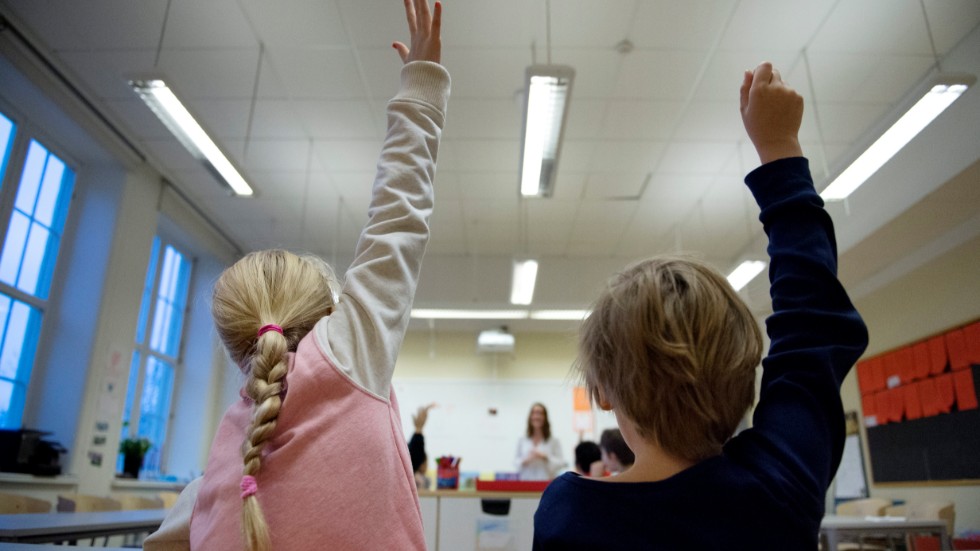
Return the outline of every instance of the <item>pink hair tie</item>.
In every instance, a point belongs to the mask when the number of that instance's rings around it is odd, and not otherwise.
[[[242,491],[241,494],[241,499],[245,499],[250,496],[255,494],[257,491],[257,484],[256,480],[253,476],[247,475],[243,475],[241,482],[240,487]]]
[[[281,326],[273,324],[268,324],[263,326],[258,330],[257,337],[261,337],[265,333],[270,331],[274,331],[283,334],[283,329]]]

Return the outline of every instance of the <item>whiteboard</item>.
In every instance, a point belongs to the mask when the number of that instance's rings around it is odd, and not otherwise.
[[[461,470],[475,472],[514,472],[517,442],[526,432],[527,418],[533,402],[541,402],[547,408],[553,437],[559,439],[567,469],[573,468],[575,447],[580,439],[573,426],[573,384],[564,380],[424,379],[393,379],[393,385],[406,437],[410,437],[414,430],[412,416],[419,406],[431,403],[438,404],[430,413],[423,432],[431,470],[435,458],[445,455],[461,457]],[[593,431],[584,433],[585,440],[597,441],[603,429],[617,427],[615,417],[610,413],[594,409]]]
[[[869,496],[868,492],[863,461],[859,433],[847,435],[840,465],[836,474],[834,495],[836,499],[864,498]]]

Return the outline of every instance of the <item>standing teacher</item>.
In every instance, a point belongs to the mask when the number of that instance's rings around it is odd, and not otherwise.
[[[519,471],[519,480],[549,480],[557,476],[559,470],[566,465],[562,455],[560,442],[551,436],[550,424],[548,420],[547,410],[542,403],[534,403],[531,408],[528,418],[526,436],[520,438],[518,443],[515,464]]]

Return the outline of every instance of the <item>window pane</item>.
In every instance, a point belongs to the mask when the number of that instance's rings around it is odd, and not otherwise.
[[[144,460],[144,471],[158,472],[160,468],[160,460],[161,452],[165,438],[172,391],[174,370],[170,364],[151,356],[147,358],[146,373],[140,405],[139,435],[147,438],[153,443]]]
[[[8,159],[14,140],[14,133],[15,127],[12,121],[2,114],[0,114],[0,183],[2,181]]]
[[[18,278],[17,287],[21,290],[32,295],[37,295],[38,279],[49,243],[50,233],[45,227],[35,222],[31,226],[24,257]]]
[[[33,139],[30,144],[26,161],[23,169],[15,203],[15,207],[25,214],[32,215],[48,155],[47,149]]]
[[[0,280],[12,286],[15,285],[25,246],[30,223],[29,219],[21,213],[14,211],[11,218],[0,262]]]
[[[0,294],[0,349],[2,349],[3,338],[6,334],[12,300],[6,295]],[[7,366],[7,365],[0,363],[0,377],[11,379],[16,378],[16,365]]]
[[[154,279],[156,272],[156,268],[159,258],[159,251],[160,241],[158,237],[154,237],[147,271],[144,281],[144,286],[138,321],[136,340],[137,344],[143,343],[145,336],[152,294]]]
[[[25,391],[25,386],[12,381],[0,379],[0,429],[17,429],[21,428],[22,415],[24,407]]]
[[[23,410],[24,395],[31,372],[40,329],[41,313],[34,308],[22,302],[3,297],[3,302],[10,304],[6,319],[0,352],[0,370],[12,385],[10,391],[0,403],[0,409],[5,411],[1,423],[6,427],[18,428]]]
[[[34,219],[50,227],[52,225],[56,202],[61,191],[63,179],[65,175],[65,165],[61,160],[52,155],[49,159],[42,182],[40,193],[35,209]]]
[[[183,255],[168,245],[164,257],[164,262],[160,277],[161,279],[155,311],[150,343],[152,350],[171,356],[176,357],[179,351],[180,339],[190,271],[190,264]]]

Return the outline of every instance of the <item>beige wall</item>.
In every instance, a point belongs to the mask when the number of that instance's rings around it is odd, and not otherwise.
[[[877,290],[854,301],[869,327],[870,343],[867,356],[871,356],[963,324],[980,317],[980,238],[975,238],[932,262]],[[905,500],[953,500],[956,507],[956,531],[980,530],[980,485],[942,486],[878,486],[871,482],[870,490],[871,496]],[[844,383],[842,393],[845,410],[861,410],[860,397],[855,373],[853,370]],[[867,442],[866,436],[862,434],[862,442]],[[867,465],[867,450],[865,445],[865,460]]]

